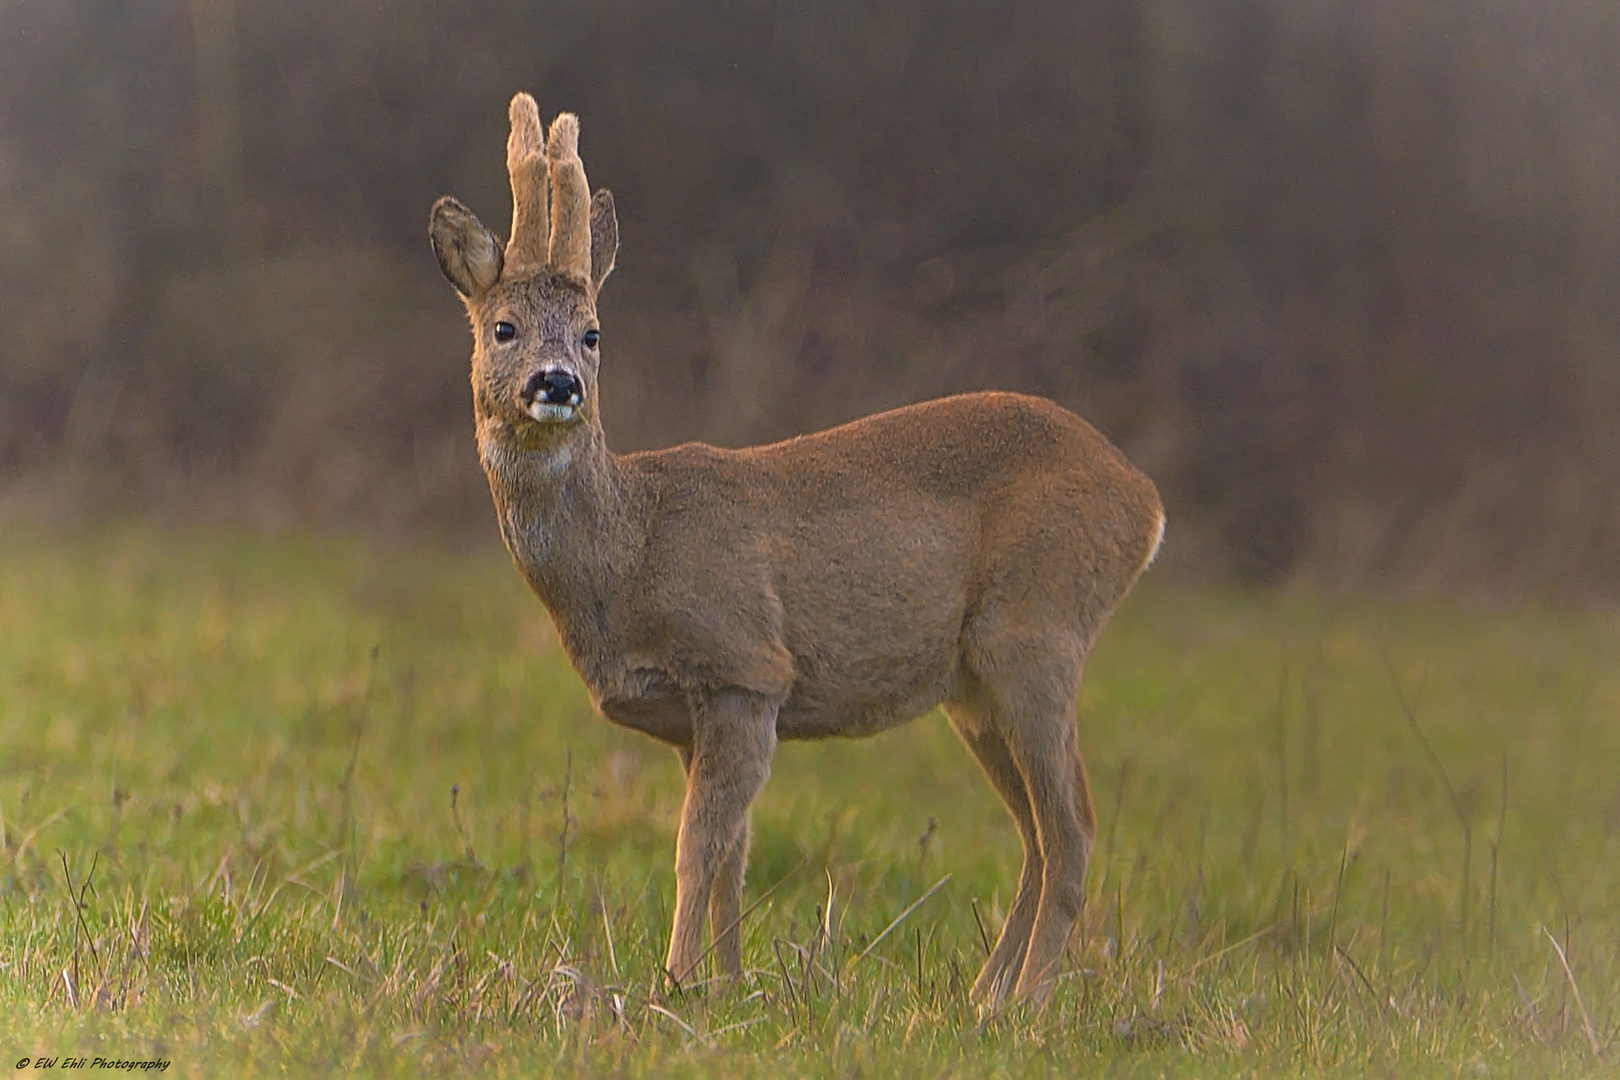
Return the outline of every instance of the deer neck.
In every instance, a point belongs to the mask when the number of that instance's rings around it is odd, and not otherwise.
[[[480,432],[480,453],[490,484],[505,544],[533,589],[551,612],[565,641],[591,635],[602,619],[608,595],[632,568],[641,547],[641,528],[634,513],[630,488],[619,459],[608,450],[599,425],[594,419],[581,429],[526,445],[504,431],[487,428]]]

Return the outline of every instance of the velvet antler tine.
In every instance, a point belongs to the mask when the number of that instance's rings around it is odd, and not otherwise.
[[[591,279],[590,195],[583,166],[578,153],[579,124],[576,115],[562,112],[552,123],[546,146],[553,199],[551,205],[551,231],[547,261],[553,270],[588,283]]]
[[[528,93],[519,93],[511,100],[509,111],[511,127],[507,145],[507,162],[513,198],[512,230],[506,249],[506,266],[538,266],[546,261],[549,239],[548,176],[544,134],[535,100]]]

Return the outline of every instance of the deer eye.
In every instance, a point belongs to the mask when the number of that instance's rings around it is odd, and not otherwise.
[[[588,329],[583,336],[583,342],[586,347],[592,349],[596,348],[599,342],[600,334],[597,329]]]
[[[494,336],[496,341],[501,342],[507,342],[512,340],[516,335],[516,329],[514,325],[508,322],[500,321],[495,324],[494,329]]]

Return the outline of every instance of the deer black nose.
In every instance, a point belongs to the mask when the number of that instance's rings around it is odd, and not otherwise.
[[[578,405],[583,398],[583,387],[579,379],[571,373],[560,369],[536,372],[528,379],[522,391],[522,399],[527,405],[536,402],[558,405]]]

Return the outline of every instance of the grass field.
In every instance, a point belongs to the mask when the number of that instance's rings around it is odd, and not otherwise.
[[[350,544],[184,539],[137,531],[84,542],[0,541],[0,1068],[26,1056],[168,1059],[169,1075],[1054,1076],[1580,1076],[1620,1071],[1620,621],[1611,613],[1491,611],[1144,587],[1103,638],[1079,710],[1101,820],[1086,921],[1050,1009],[980,1020],[964,993],[1008,902],[1019,864],[1016,835],[988,786],[938,715],[868,741],[784,746],[755,814],[743,987],[665,988],[658,970],[673,896],[673,831],[681,790],[674,755],[595,716],[539,608],[503,557],[373,552]]]

